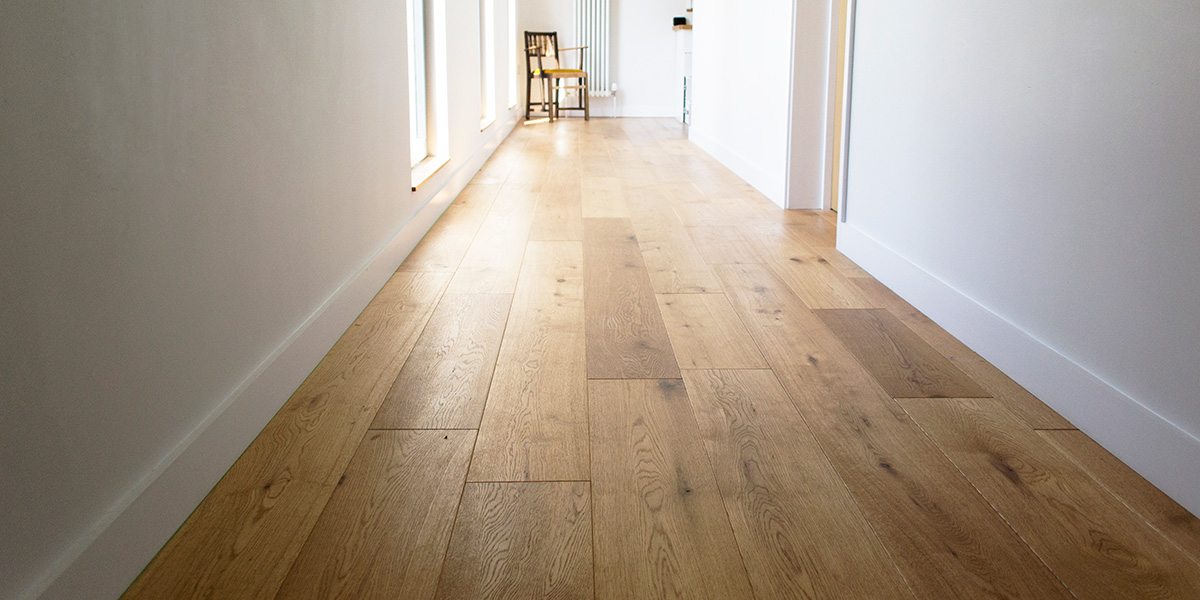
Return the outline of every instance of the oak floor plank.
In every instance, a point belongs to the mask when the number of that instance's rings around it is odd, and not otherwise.
[[[659,181],[659,169],[641,156],[624,159],[614,159],[615,175],[626,189],[633,187],[650,185]],[[651,161],[662,164],[669,164],[669,160],[664,157],[659,157]],[[599,217],[629,217],[627,213],[623,215],[612,214],[602,215],[591,215]],[[664,163],[664,159],[668,160],[668,163]],[[628,199],[628,195],[624,196]]]
[[[653,291],[638,242],[628,219],[600,219],[584,218],[584,252],[585,270],[587,368],[588,378],[679,378],[679,370]]]
[[[730,214],[724,205],[715,203],[706,195],[701,201],[677,203],[673,207],[680,221],[687,227],[700,227],[721,229],[728,226],[732,222]],[[699,245],[701,240],[696,240]],[[701,189],[705,189],[702,184]]]
[[[808,244],[785,223],[751,224],[742,228],[744,237],[754,240],[765,262],[771,264],[773,269],[810,308],[874,308],[868,298],[824,255]],[[835,250],[831,250],[831,255],[842,256]],[[844,257],[838,262],[849,262]]]
[[[1075,430],[1044,430],[1037,433],[1053,443],[1093,477],[1111,493],[1121,499],[1129,508],[1143,517],[1154,527],[1188,553],[1193,559],[1200,560],[1200,519],[1172,499],[1081,431]]]
[[[684,372],[686,387],[735,533],[757,598],[911,598],[906,583],[771,370],[697,370]]]
[[[781,227],[786,236],[798,241],[817,255],[825,260],[842,275],[849,278],[870,277],[868,273],[847,257],[836,249],[834,232],[837,224],[837,214],[832,211],[786,211],[791,216],[780,223],[772,223],[772,227],[777,228]],[[824,221],[818,224],[812,224],[813,220]]]
[[[556,180],[552,179],[540,196],[535,210],[529,238],[532,241],[579,241],[583,240],[581,192],[578,179],[568,180]]]
[[[513,163],[504,181],[504,185],[530,192],[540,192],[547,178],[549,155],[545,153],[538,153],[536,148],[531,145],[526,148],[525,156]]]
[[[836,247],[836,239],[837,221],[824,217],[827,211],[817,210],[785,210],[780,213],[780,218],[772,220],[784,223],[789,232],[797,236],[806,244],[811,247]]]
[[[591,418],[592,472],[596,597],[600,599],[650,598],[709,598],[727,600],[752,597],[749,582],[708,459],[702,446],[683,383],[678,380],[594,380],[589,382],[589,407]]]
[[[506,294],[446,294],[442,298],[375,416],[372,429],[474,429],[479,427],[503,333],[512,297]]]
[[[470,481],[584,480],[588,478],[588,449],[582,248],[579,242],[529,242],[495,370],[469,473]]]
[[[639,241],[644,243],[666,241],[678,241],[684,239],[694,248],[693,244],[677,214],[672,207],[673,200],[664,193],[651,187],[630,205],[631,222],[635,233]],[[700,258],[697,250],[696,257]]]
[[[846,278],[867,278],[872,276],[846,256],[839,251],[833,246],[812,246],[812,249]]]
[[[475,236],[501,187],[496,184],[470,183],[449,206],[399,267],[399,271],[424,271],[453,272],[458,266]]]
[[[462,490],[475,433],[471,431],[372,431],[365,437],[280,589],[277,598],[403,598],[416,600],[433,598]]]
[[[892,398],[961,397],[990,397],[988,393],[885,309],[844,309],[840,310],[816,310],[816,314],[833,332]]]
[[[469,600],[503,598],[591,599],[593,595],[590,491],[588,482],[539,482],[535,483],[470,483],[466,485],[436,597],[446,600]]]
[[[852,280],[870,299],[873,305],[887,309],[913,331],[993,396],[1003,401],[1007,408],[1019,416],[1029,427],[1041,429],[1055,429],[1072,428],[1071,423],[953,336],[872,277]]]
[[[716,267],[725,289],[778,378],[918,598],[1066,598],[1068,593],[1031,551],[862,367],[784,283],[762,265],[724,265]]]
[[[710,265],[731,264],[758,263],[763,262],[763,258],[753,244],[738,231],[727,224],[716,226],[709,226],[689,227],[688,231],[705,261]]]
[[[448,273],[403,272],[395,274],[127,591],[124,598],[260,598],[273,596],[317,519],[380,403],[397,375],[447,283]]]
[[[639,237],[639,246],[655,293],[706,293],[720,291],[720,283],[710,266],[702,259],[690,238],[681,230],[678,236],[672,237],[660,236],[657,241],[645,242]]]
[[[718,194],[710,199],[712,203],[719,206],[729,219],[724,225],[728,228],[730,223],[747,224],[764,224],[778,221],[781,212],[778,206],[768,200],[755,190],[751,189],[722,194]]]
[[[824,259],[814,254],[807,257],[794,256],[786,260],[774,261],[770,263],[772,270],[791,287],[798,297],[810,308],[825,309],[852,308],[872,308],[871,303],[847,278],[843,276]]]
[[[655,205],[670,211],[671,221],[679,226],[684,226],[679,216],[673,207],[680,204],[698,202],[707,204],[710,200],[706,194],[687,178],[686,174],[677,172],[677,167],[659,168],[659,177],[655,182],[629,190],[631,199],[629,204],[635,221],[637,217],[636,210],[639,206],[650,204],[649,199],[654,198],[661,200]],[[664,210],[663,215],[668,214]]]
[[[895,573],[917,598],[1061,598],[1071,594],[1052,570],[1065,573],[1078,597],[1193,593],[1197,521],[1078,431],[1030,431],[1069,428],[1071,424],[836,251],[836,216],[826,211],[783,211],[688,141],[670,120],[565,119],[516,128],[402,264],[397,273],[126,593],[129,598],[414,597],[539,597],[906,598]],[[902,400],[928,407],[955,437],[969,420],[943,417],[959,403],[1002,406],[1011,416],[968,428],[970,444],[921,429],[812,309],[882,309],[996,400]],[[468,463],[431,452],[417,462],[367,450],[384,439],[466,440],[479,427]],[[656,295],[724,294],[729,301],[711,318],[692,315],[719,295],[666,308]],[[445,498],[453,489],[468,490],[447,535]],[[590,357],[619,366],[589,382]],[[997,469],[1002,463],[1026,479],[1020,488]],[[692,365],[743,363],[753,367],[696,370]],[[953,461],[939,445],[961,446]],[[385,422],[397,405],[404,417]]]
[[[657,296],[658,301],[677,360],[682,369],[712,369],[767,368],[765,360],[724,294],[674,294]]]
[[[904,399],[902,406],[1065,584],[1081,598],[1200,598],[1200,566],[1088,475],[1055,446],[1027,428],[994,399]]]
[[[505,183],[480,227],[447,288],[450,293],[513,293],[532,222],[533,215],[540,193],[522,190],[519,186]]]
[[[664,188],[664,184],[657,183],[630,191],[630,204],[631,222],[654,288],[657,293],[701,293],[719,290],[719,282],[708,264],[703,258],[672,207],[677,200]]]
[[[582,198],[582,217],[587,218],[629,218],[630,214],[623,188],[624,184],[620,177],[612,176],[585,176],[581,178]]]

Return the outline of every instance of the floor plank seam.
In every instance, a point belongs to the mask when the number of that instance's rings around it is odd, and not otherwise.
[[[703,451],[716,488],[725,519],[725,524],[737,550],[745,578],[753,596],[757,597],[754,587],[754,580],[751,576],[751,572],[746,561],[746,552],[742,547],[743,543],[739,540],[733,525],[733,520],[724,496],[721,492],[714,461],[712,454],[707,445],[701,440],[700,447]],[[692,420],[698,433],[701,429],[689,396],[687,407],[687,414]],[[682,383],[686,395],[688,393],[686,383]]]
[[[471,428],[455,427],[372,427],[367,430],[370,431],[478,431],[478,427]]]
[[[446,568],[446,564],[453,541],[455,531],[458,524],[458,519],[469,478],[470,466],[470,460],[468,460],[467,467],[464,471],[463,478],[458,501],[455,506],[454,516],[451,521],[451,528],[446,540],[446,544],[443,550],[441,562],[439,570],[438,578],[433,589],[435,598],[438,594]],[[476,445],[478,441],[478,431],[474,437],[473,435],[471,457],[473,460]]]
[[[303,541],[298,544],[298,549],[278,586],[272,593],[278,594],[297,562],[304,547],[310,540],[321,518],[329,508],[330,503],[337,488],[335,483],[308,531],[303,537]],[[424,333],[434,313],[444,297],[449,285],[449,278],[438,292],[437,298],[425,316],[424,321],[418,331],[414,332],[413,342],[396,372],[396,376],[388,384],[389,389],[398,377],[411,355],[416,343]],[[339,482],[345,477],[347,470],[355,457],[361,449],[364,441],[369,434],[370,429],[364,429],[363,433],[354,445],[354,450],[339,471]],[[365,416],[368,423],[372,422],[382,405],[383,398]],[[394,275],[400,272],[396,271]]]
[[[833,460],[827,448],[797,405],[797,401],[786,387],[782,385],[781,377],[770,362],[763,343],[753,334],[754,330],[743,310],[734,311],[750,335],[751,340],[767,362],[772,376],[790,402],[796,417],[813,438],[815,444],[830,467],[838,482],[846,493],[855,510],[859,514],[881,548],[891,561],[891,566],[905,583],[912,597],[917,598],[917,590],[901,568],[892,548],[884,542],[885,538],[881,535],[875,522],[869,518],[868,514],[846,480],[846,476]],[[733,303],[733,299],[724,291],[728,302]]]
[[[514,484],[537,483],[591,483],[591,479],[532,479],[510,480],[468,480],[466,484]]]
[[[907,410],[902,404],[896,402],[909,420],[910,424],[934,446],[942,456],[983,502],[1004,524],[1012,534],[1058,583],[1065,590],[1073,596],[1079,597],[1078,593],[1071,589],[1058,573],[1053,569],[1042,555],[1038,553],[1013,525],[1009,519],[963,470],[958,464],[953,461],[946,451]]]

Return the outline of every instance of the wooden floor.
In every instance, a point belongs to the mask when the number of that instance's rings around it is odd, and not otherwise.
[[[513,133],[257,439],[130,588],[128,598],[717,598],[1200,598],[1200,522],[1032,396],[836,251],[833,213],[781,211],[692,145],[672,120],[629,119],[528,125]]]

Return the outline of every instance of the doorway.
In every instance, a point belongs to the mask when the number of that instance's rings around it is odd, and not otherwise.
[[[827,163],[829,170],[826,179],[829,185],[827,192],[828,208],[838,214],[840,220],[844,220],[850,112],[850,101],[853,43],[853,21],[855,0],[834,0],[831,18],[830,85],[833,91],[829,119],[829,137],[830,159]]]

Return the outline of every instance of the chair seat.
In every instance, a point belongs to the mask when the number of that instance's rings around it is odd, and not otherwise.
[[[577,69],[547,69],[543,70],[533,69],[533,76],[539,76],[543,75],[554,78],[570,78],[587,77],[586,71]]]

